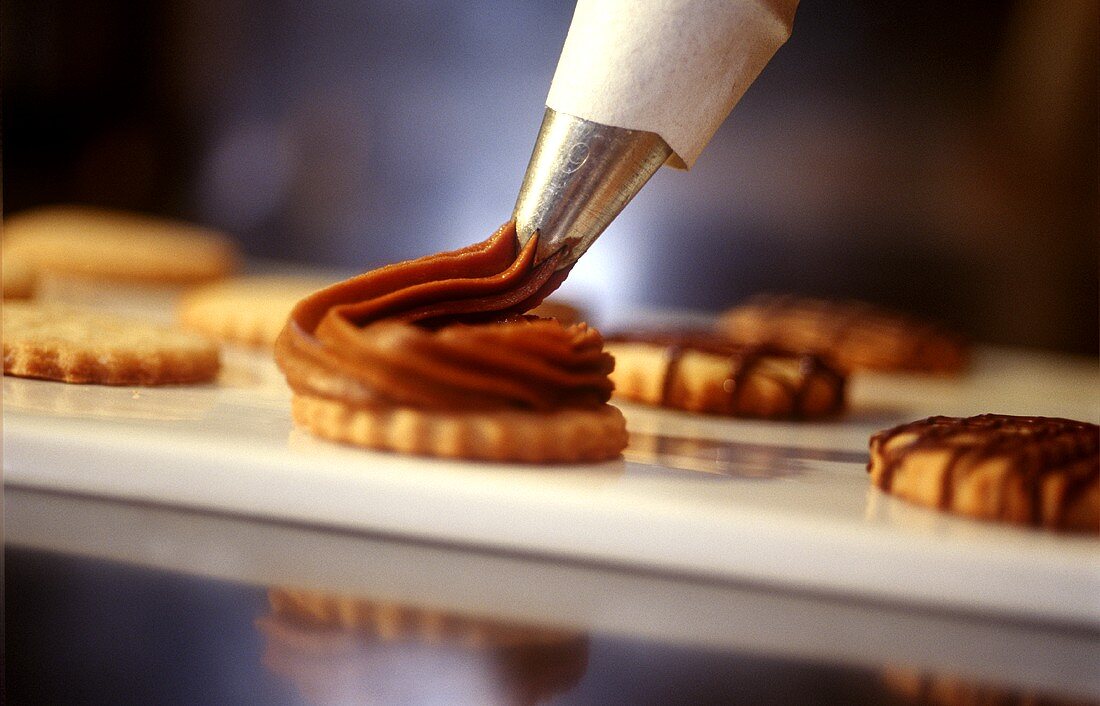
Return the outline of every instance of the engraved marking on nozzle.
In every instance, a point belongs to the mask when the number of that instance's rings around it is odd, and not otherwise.
[[[535,261],[541,261],[558,250],[568,248],[558,266],[560,270],[573,265],[672,153],[671,148],[655,133],[609,126],[558,112],[547,108],[513,213],[520,245],[524,245],[537,230],[540,234]]]

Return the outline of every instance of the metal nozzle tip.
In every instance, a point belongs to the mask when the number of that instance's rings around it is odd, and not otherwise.
[[[520,245],[525,244],[534,233],[540,233],[536,260],[541,261],[564,247],[568,250],[557,267],[561,269],[573,265],[672,153],[671,148],[655,133],[609,126],[558,112],[547,108],[513,213]]]

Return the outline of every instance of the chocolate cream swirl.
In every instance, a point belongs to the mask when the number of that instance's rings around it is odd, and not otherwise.
[[[297,303],[275,345],[275,358],[294,393],[337,400],[354,407],[377,408],[397,406],[450,410],[594,408],[608,401],[613,386],[608,377],[614,363],[599,333],[583,324],[564,327],[555,320],[524,316],[563,281],[568,271],[556,271],[558,254],[536,265],[534,261],[537,238],[532,238],[518,253],[514,222],[508,222],[485,241],[461,249],[385,266],[322,289]]]

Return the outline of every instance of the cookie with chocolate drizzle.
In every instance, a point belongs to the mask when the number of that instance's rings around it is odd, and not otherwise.
[[[938,324],[862,302],[852,301],[828,301],[794,296],[758,295],[722,314],[719,323],[722,335],[741,345],[763,345],[785,350],[812,351],[824,356],[846,370],[873,370],[955,374],[962,372],[968,363],[968,346],[962,338]]]
[[[704,413],[750,418],[809,419],[838,414],[845,406],[845,376],[816,355],[786,353],[762,347],[737,346],[718,336],[702,332],[627,332],[607,338],[607,349],[616,357],[616,367],[612,374],[617,397],[647,404]]]
[[[383,267],[317,291],[296,304],[275,346],[276,360],[293,391],[292,410],[294,421],[318,436],[362,446],[425,455],[504,461],[547,462],[604,460],[618,456],[628,441],[621,412],[607,404],[613,386],[608,376],[614,365],[599,333],[582,323],[566,326],[555,320],[523,315],[557,287],[568,272],[556,269],[557,254],[535,265],[536,237],[517,252],[514,222],[507,223],[481,244]]]
[[[879,488],[910,501],[975,518],[1065,530],[1100,533],[1100,429],[1095,424],[1056,418],[988,414],[969,418],[933,417],[882,431],[871,437],[869,470],[871,482]]]

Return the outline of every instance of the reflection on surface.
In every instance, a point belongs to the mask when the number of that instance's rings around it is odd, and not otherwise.
[[[113,386],[66,383],[55,381],[16,378],[5,376],[3,382],[3,402],[5,409],[26,411],[70,418],[99,419],[136,419],[169,422],[200,419],[214,405],[213,384],[162,387]]]
[[[1086,706],[1097,703],[1096,701],[1039,693],[1032,691],[1018,691],[951,675],[927,673],[899,667],[886,667],[883,671],[883,681],[891,692],[903,698],[907,703],[931,706]]]
[[[1043,534],[1043,529],[1022,525],[1014,525],[1003,523],[993,523],[981,519],[946,512],[935,507],[929,507],[889,493],[869,483],[865,496],[865,518],[871,522],[930,533],[963,541],[974,538],[987,537],[992,530],[1004,535],[1013,534],[1018,536]]]
[[[934,508],[914,503],[888,493],[869,483],[866,493],[865,518],[874,522],[880,522],[938,533],[963,532],[973,528],[977,522],[962,516],[953,516]]]
[[[848,463],[866,462],[866,454],[836,450],[801,448],[649,433],[631,430],[629,445],[623,456],[630,461],[742,479],[770,479],[801,475],[808,460]]]
[[[755,600],[741,589],[720,597],[706,586],[574,568],[527,564],[517,573],[496,560],[467,567],[421,547],[355,543],[342,552],[294,541],[291,535],[273,526],[257,528],[256,539],[288,562],[280,574],[295,569],[294,579],[267,578],[264,586],[313,582],[303,577],[322,563],[356,574],[355,587],[325,589],[347,595],[396,596],[395,601],[356,601],[287,591],[284,598],[306,597],[289,606],[252,581],[216,579],[210,575],[12,546],[11,530],[5,550],[5,696],[11,704],[232,704],[296,706],[306,703],[529,703],[540,698],[562,705],[735,704],[762,706],[912,705],[915,701],[883,680],[884,665],[910,664],[921,672],[950,672],[1009,693],[1065,694],[1092,700],[1100,696],[1094,672],[1100,645],[1092,632],[901,613],[866,604],[823,605],[770,591]],[[200,539],[207,562],[258,562],[234,542],[249,530],[241,523],[220,523]],[[129,534],[147,537],[118,547],[129,555],[140,542],[167,559],[187,552],[181,545],[126,518],[124,506],[111,505]],[[95,545],[112,545],[67,504],[51,525],[54,533],[88,536]],[[519,614],[526,623],[583,626],[584,633],[508,626]],[[17,537],[32,518],[7,498],[16,511],[5,518]],[[464,585],[486,600],[476,604],[449,595]],[[653,582],[651,598],[623,581]],[[529,612],[508,596],[512,591],[537,604]],[[447,612],[394,605],[446,605]],[[460,618],[452,614],[497,616],[492,620]],[[565,614],[550,606],[567,602],[574,603]],[[168,528],[174,537],[185,528],[181,522]],[[105,513],[94,524],[112,522]]]
[[[589,640],[579,633],[526,626],[412,606],[287,588],[271,588],[268,594],[270,612],[256,622],[267,642],[262,663],[273,672],[291,681],[306,701],[313,704],[408,703],[534,704],[574,687],[586,671]]]

